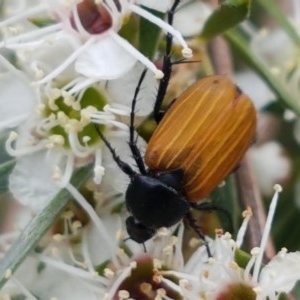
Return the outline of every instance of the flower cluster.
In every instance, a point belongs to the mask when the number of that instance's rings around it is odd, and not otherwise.
[[[4,70],[1,82],[1,118],[0,127],[1,131],[17,127],[16,131],[10,132],[6,144],[8,154],[17,158],[17,163],[10,177],[10,189],[18,201],[36,211],[44,207],[57,191],[68,184],[75,167],[84,165],[94,161],[94,182],[99,185],[105,172],[107,177],[113,177],[118,182],[125,180],[121,174],[112,168],[111,155],[105,151],[97,130],[102,131],[116,147],[122,145],[118,151],[126,154],[127,149],[123,149],[128,139],[128,127],[125,122],[131,110],[131,102],[137,82],[144,67],[150,69],[143,83],[136,109],[137,116],[145,116],[150,113],[154,104],[158,78],[162,78],[163,74],[150,59],[145,56],[119,33],[135,15],[139,16],[172,35],[181,46],[183,57],[190,57],[192,52],[178,30],[146,10],[141,5],[164,12],[170,7],[171,3],[159,5],[149,2],[119,1],[51,1],[23,2],[24,8],[16,13],[11,10],[10,3],[5,3],[4,10],[6,17],[0,24],[3,36],[0,48],[10,53],[0,53],[0,57]],[[133,40],[137,36],[138,30],[132,34]],[[10,55],[14,57],[12,61]]]
[[[296,281],[300,279],[300,254],[289,252],[284,248],[266,264],[262,267],[262,259],[281,187],[276,185],[274,196],[271,203],[267,222],[260,246],[252,249],[251,254],[242,265],[240,250],[248,224],[252,214],[250,208],[243,213],[244,220],[235,241],[229,233],[225,233],[217,229],[215,239],[210,239],[208,244],[214,256],[208,258],[206,248],[200,245],[198,240],[191,239],[188,245],[194,249],[192,255],[186,260],[183,251],[183,240],[184,226],[180,225],[176,230],[161,230],[155,238],[147,244],[147,253],[140,252],[135,243],[126,242],[126,246],[122,241],[122,233],[117,234],[114,239],[110,238],[117,231],[118,216],[102,219],[101,234],[93,223],[85,227],[78,221],[74,221],[74,215],[69,211],[62,216],[64,224],[60,232],[48,237],[48,241],[42,252],[38,251],[34,252],[26,260],[15,275],[7,274],[10,279],[1,293],[2,299],[11,299],[6,297],[14,297],[22,295],[32,299],[68,299],[72,289],[72,299],[81,299],[85,297],[92,299],[212,299],[279,299],[281,293],[289,293]],[[13,236],[3,236],[1,240],[1,246],[8,245]],[[24,275],[29,267],[32,271],[29,277]],[[101,247],[106,242],[107,248]]]
[[[147,72],[139,90],[134,113],[136,124],[151,114],[158,92],[159,84],[164,77],[160,60],[166,53],[164,36],[159,34],[153,42],[155,51],[152,57],[143,52],[141,24],[149,23],[154,32],[162,31],[172,37],[179,59],[191,58],[193,54],[190,38],[198,35],[211,10],[202,0],[183,1],[178,5],[173,22],[166,22],[163,17],[177,1],[167,0],[5,0],[1,2],[0,80],[0,133],[4,138],[7,155],[15,164],[9,178],[9,191],[21,205],[19,215],[21,222],[0,236],[0,260],[4,257],[29,218],[40,213],[60,190],[66,189],[75,201],[69,204],[44,237],[30,253],[15,273],[8,268],[5,274],[6,283],[0,292],[0,299],[49,299],[53,300],[84,299],[156,299],[202,299],[206,300],[241,299],[278,299],[282,293],[289,293],[300,278],[300,254],[290,253],[284,248],[264,266],[262,259],[281,187],[276,187],[261,245],[253,249],[243,265],[240,261],[241,248],[251,214],[251,209],[245,210],[243,223],[235,240],[228,232],[216,229],[214,239],[207,237],[207,245],[200,244],[198,239],[190,239],[187,244],[183,221],[169,229],[161,227],[154,238],[141,245],[129,240],[124,232],[124,196],[129,180],[120,170],[105,143],[105,138],[133,169],[137,168],[133,152],[128,145],[132,110],[132,102],[138,81],[146,68]],[[170,94],[175,93],[200,71],[189,67],[189,72],[174,72]],[[92,176],[80,189],[70,182],[75,169],[83,166],[92,166]],[[146,142],[136,133],[136,146],[143,152]],[[185,252],[187,247],[192,250],[188,258]],[[202,43],[196,38],[196,46]]]

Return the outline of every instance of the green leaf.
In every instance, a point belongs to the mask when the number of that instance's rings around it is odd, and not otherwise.
[[[0,289],[4,285],[8,278],[6,278],[6,272],[14,272],[26,257],[40,239],[51,226],[56,218],[58,217],[65,208],[71,198],[70,193],[66,189],[62,189],[50,202],[39,214],[35,216],[19,236],[1,261],[0,266]],[[90,175],[92,169],[89,165],[85,167],[77,170],[71,180],[72,184],[78,188],[86,182]]]
[[[0,193],[4,193],[8,191],[8,179],[9,175],[11,172],[15,164],[15,160],[13,159],[11,160],[0,164]]]
[[[160,28],[147,20],[141,17],[139,31],[140,29],[139,36],[139,49],[144,55],[150,59],[152,59],[154,56],[158,43],[158,39],[161,31]],[[144,9],[148,11],[152,14],[160,18],[164,18],[164,14],[159,12],[158,11],[149,9],[150,8],[143,7]]]
[[[217,8],[211,15],[204,25],[204,27],[200,35],[200,37],[206,40],[209,40],[218,35],[235,26],[246,19],[249,15],[250,12],[251,0],[227,0],[223,1],[222,5]]]
[[[247,265],[251,258],[251,255],[248,253],[240,249],[236,249],[234,254],[235,258],[234,258],[236,263],[237,263],[240,267],[245,269]]]

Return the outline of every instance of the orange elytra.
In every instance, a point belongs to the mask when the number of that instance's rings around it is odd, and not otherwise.
[[[252,102],[231,80],[224,76],[215,75],[205,77],[191,85],[183,94],[178,97],[165,114],[151,138],[146,149],[145,162],[149,169],[154,172],[182,169],[184,174],[183,183],[183,193],[189,202],[196,202],[208,196],[217,185],[232,172],[245,153],[254,138],[256,127],[256,112]]]

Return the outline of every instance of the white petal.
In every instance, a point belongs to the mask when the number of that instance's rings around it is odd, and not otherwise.
[[[10,128],[16,126],[26,119],[32,112],[35,101],[35,97],[33,92],[28,81],[11,73],[7,73],[0,75],[0,88],[1,94],[0,103],[1,107],[0,114],[0,130],[4,128]]]
[[[171,0],[158,1],[156,0],[136,0],[135,2],[140,5],[142,5],[151,9],[158,10],[156,11],[164,12],[168,11],[171,6]]]
[[[105,174],[103,180],[103,186],[104,184],[109,191],[113,190],[125,194],[130,180],[129,179],[128,175],[124,174],[116,164],[106,146],[103,150],[103,164],[105,167]],[[112,137],[112,135],[108,136],[110,142],[112,146],[116,151],[120,158],[122,160],[131,166],[134,170],[138,172],[135,161],[132,157],[132,154],[130,150],[128,145],[129,137],[127,136],[118,136]],[[139,137],[137,146],[140,150],[143,157],[146,143]]]
[[[87,77],[91,77],[103,80],[107,80],[114,79],[118,78],[123,75],[131,69],[136,61],[136,59],[129,54],[110,37],[105,37],[93,44],[85,51],[79,56],[75,63],[75,68],[78,73]]]
[[[296,281],[300,279],[300,252],[290,252],[292,253],[287,253],[283,255],[279,254],[272,258],[272,259],[262,270],[260,276],[260,285],[270,289],[270,286],[274,288],[278,292],[282,292],[289,293],[293,287],[295,285]],[[291,277],[295,274],[297,278],[298,273],[298,279],[291,280],[290,282],[286,282],[285,278]],[[274,285],[276,281],[276,287]],[[281,285],[280,283],[284,283]]]
[[[92,285],[89,285],[87,280],[84,280],[63,271],[61,271],[47,264],[45,268],[41,273],[40,271],[39,277],[35,284],[31,289],[34,294],[38,296],[38,299],[50,299],[73,300],[80,300],[84,299],[95,300],[100,299],[92,289]]]
[[[56,80],[67,81],[74,78],[74,64],[66,65],[62,69],[63,64],[70,56],[79,46],[79,41],[75,38],[69,35],[58,34],[55,36],[54,34],[53,38],[49,38],[40,43],[38,47],[33,47],[29,49],[25,48],[24,51],[20,50],[18,52],[18,57],[22,64],[23,69],[27,72],[32,76],[34,80],[40,80],[42,76],[45,76],[58,68],[62,68],[58,75],[60,76],[56,76]]]
[[[60,159],[59,155],[49,155],[48,157],[46,151],[42,151],[30,155],[18,158],[16,165],[9,178],[9,184],[10,190],[15,198],[23,205],[30,207],[33,212],[37,212],[45,206],[59,190],[59,189],[52,180],[52,175],[53,167]]]
[[[176,13],[174,17],[174,24],[173,22],[174,27],[180,31],[183,36],[192,36],[196,35],[200,33],[202,29],[204,24],[210,15],[212,11],[212,9],[204,3],[200,1],[194,1],[189,3],[183,3]]]
[[[109,81],[107,84],[107,92],[112,102],[112,107],[114,103],[121,104],[127,106],[130,110],[135,90],[141,74],[144,68],[142,64],[137,63],[132,69],[123,76],[118,79]],[[157,91],[158,87],[158,84],[152,73],[148,71],[145,77],[138,95],[135,111],[136,115],[147,115],[152,112]]]
[[[118,247],[118,243],[116,235],[117,231],[121,229],[121,224],[119,215],[111,215],[101,216],[101,220],[103,223],[106,231],[111,238],[111,242],[115,248],[115,252],[109,247],[102,247],[106,242],[99,234],[99,232],[96,227],[92,224],[89,225],[86,231],[87,236],[86,237],[87,242],[89,259],[92,261],[93,265],[98,265],[102,263],[107,260],[111,259],[111,256],[117,253]],[[101,251],[98,250],[101,249]]]

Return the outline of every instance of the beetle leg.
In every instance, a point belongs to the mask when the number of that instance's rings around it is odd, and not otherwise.
[[[134,159],[140,172],[145,175],[147,172],[146,173],[146,168],[141,154],[136,144],[135,133],[134,121],[135,117],[135,109],[137,98],[138,95],[141,87],[141,85],[145,77],[147,70],[146,68],[142,73],[137,86],[135,90],[134,96],[132,101],[130,118],[129,133],[129,146],[131,150]]]
[[[126,174],[131,178],[135,176],[137,174],[130,166],[130,165],[120,159],[120,158],[116,153],[116,152],[100,130],[99,130],[98,126],[95,126],[95,128],[98,133],[100,137],[111,153],[112,156],[114,160],[122,171]]]
[[[198,204],[196,203],[190,203],[190,206],[195,209],[201,211],[219,211],[223,213],[226,216],[231,227],[232,230],[233,226],[233,222],[231,216],[227,210],[214,204],[210,202],[203,202]]]
[[[153,112],[153,116],[156,123],[159,123],[162,118],[164,114],[161,110],[162,103],[165,96],[171,75],[172,70],[171,53],[173,38],[173,37],[170,33],[166,33],[166,50],[164,55],[162,71],[163,71],[164,75],[160,82],[156,99]],[[172,7],[171,8],[168,13],[168,22],[171,26],[172,25],[175,12],[180,0],[175,0]]]
[[[204,235],[201,230],[201,229],[198,225],[196,220],[193,216],[191,212],[187,212],[184,218],[185,220],[189,225],[196,233],[203,242],[207,252],[208,257],[212,257],[212,254],[207,241],[206,240]]]

